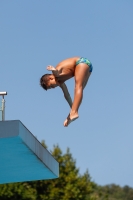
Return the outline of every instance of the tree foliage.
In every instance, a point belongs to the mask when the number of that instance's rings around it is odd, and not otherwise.
[[[119,185],[111,184],[110,185],[102,186],[98,186],[97,190],[99,190],[103,197],[104,196],[105,196],[107,200],[133,200],[133,188],[132,188],[128,186],[120,187]]]
[[[58,179],[37,181],[18,183],[10,184],[6,184],[0,185],[0,200],[56,200],[133,200],[133,189],[127,186],[122,188],[114,184],[105,186],[99,186],[90,180],[91,178],[87,170],[82,176],[79,172],[79,170],[76,166],[76,162],[73,158],[69,148],[67,150],[65,154],[63,154],[59,146],[55,144],[51,153],[59,163],[60,167],[60,176]],[[46,149],[47,147],[44,141],[41,142]]]
[[[65,154],[64,155],[58,145],[55,145],[53,149],[52,154],[59,163],[60,167],[60,176],[58,179],[45,181],[30,182],[31,187],[36,189],[37,193],[37,199],[40,200],[52,200],[56,199],[67,200],[80,200],[85,199],[83,200],[91,199],[93,196],[93,189],[95,185],[91,180],[88,171],[86,171],[83,175],[79,175],[79,170],[76,166],[76,162],[73,158],[71,153],[70,152],[69,147],[67,150]]]

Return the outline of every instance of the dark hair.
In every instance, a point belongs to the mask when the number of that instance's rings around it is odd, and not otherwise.
[[[47,88],[48,76],[52,74],[44,74],[40,79],[40,85],[41,85],[43,89],[47,90]]]

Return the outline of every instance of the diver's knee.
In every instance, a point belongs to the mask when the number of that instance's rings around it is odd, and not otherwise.
[[[78,93],[82,93],[83,91],[83,86],[81,85],[76,85],[75,88],[75,92]]]

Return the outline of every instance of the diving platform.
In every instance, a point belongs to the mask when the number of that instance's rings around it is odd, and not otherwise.
[[[0,184],[22,182],[28,181],[43,180],[55,179],[59,177],[59,164],[50,153],[47,149],[46,150],[43,146],[31,132],[24,126],[20,120],[12,120],[8,121],[0,121]]]

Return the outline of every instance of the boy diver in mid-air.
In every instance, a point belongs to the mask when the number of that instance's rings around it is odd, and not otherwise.
[[[64,126],[67,127],[71,122],[75,120],[79,117],[78,112],[79,107],[81,103],[83,96],[83,89],[84,89],[91,74],[93,68],[91,62],[87,59],[83,57],[72,57],[74,58],[69,58],[59,63],[55,68],[52,66],[51,65],[47,67],[47,70],[52,71],[52,74],[45,74],[41,77],[40,81],[40,85],[46,90],[57,87],[58,86],[61,88],[64,94],[64,96],[71,108],[70,112],[68,116],[64,122]],[[74,102],[73,100],[73,103],[69,93],[66,85],[64,82],[73,77],[75,78]]]

